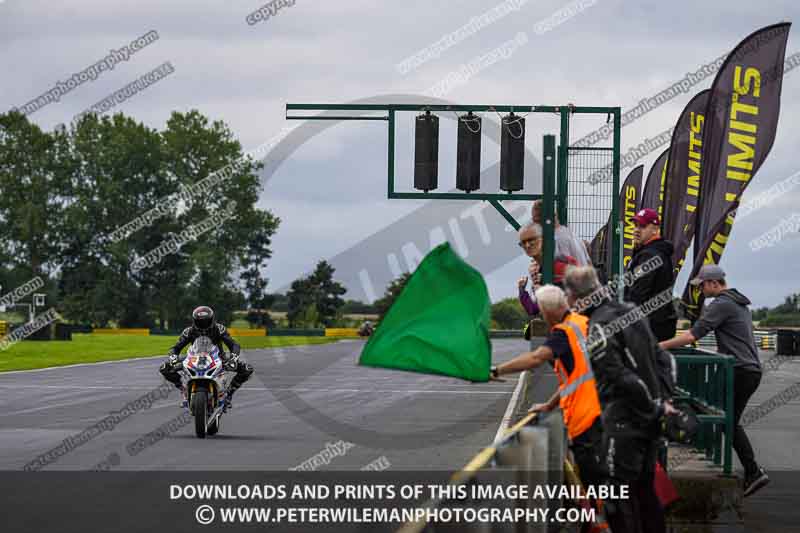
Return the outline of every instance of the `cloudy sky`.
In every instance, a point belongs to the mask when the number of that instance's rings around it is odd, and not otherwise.
[[[257,1],[180,1],[0,0],[0,68],[4,74],[0,100],[3,110],[22,105],[153,29],[160,39],[28,117],[46,129],[68,122],[78,113],[169,60],[175,72],[113,108],[161,129],[172,111],[199,110],[207,116],[225,121],[249,150],[277,137],[288,126],[297,128],[267,157],[260,203],[283,220],[274,242],[274,258],[267,271],[273,290],[281,289],[324,257],[333,261],[352,298],[369,299],[381,293],[388,278],[413,266],[436,243],[446,239],[486,276],[493,300],[515,294],[515,280],[526,271],[527,260],[519,255],[514,235],[493,210],[475,202],[428,202],[386,199],[386,122],[305,122],[285,120],[285,103],[426,102],[434,95],[451,102],[471,104],[622,106],[624,112],[733,48],[742,38],[761,26],[798,19],[800,4],[787,0],[755,3],[735,0],[721,2],[586,0],[581,4],[559,0],[472,0],[383,2],[362,0],[278,0],[270,5]],[[778,304],[787,293],[800,291],[797,269],[800,240],[789,235],[773,246],[752,252],[749,242],[799,212],[800,188],[795,188],[736,224],[722,263],[731,281],[759,306]],[[745,201],[800,170],[796,157],[800,136],[800,67],[785,74],[777,138],[769,156],[745,193]],[[711,77],[622,129],[622,152],[671,126],[692,95],[710,85]],[[515,8],[497,21],[465,37],[407,73],[397,65],[492,9],[502,5]],[[538,168],[543,133],[558,133],[555,116],[527,116],[527,191],[541,190]],[[408,190],[413,170],[413,113],[400,117],[397,134],[398,189]],[[454,121],[442,116],[440,190],[454,186]],[[496,180],[498,157],[496,116],[485,115],[482,167],[486,181]],[[468,76],[436,93],[431,91],[452,73],[492,51],[501,51]],[[574,120],[572,142],[601,125],[602,121]],[[786,57],[800,50],[798,28],[791,29]],[[575,16],[550,18],[569,6],[578,6]],[[528,207],[511,204],[513,214],[523,219]],[[649,169],[659,150],[640,161]],[[675,292],[681,291],[687,274],[683,272]],[[562,22],[554,27],[544,24],[548,19]]]

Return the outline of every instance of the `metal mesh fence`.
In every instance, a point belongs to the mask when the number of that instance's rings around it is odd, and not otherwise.
[[[608,222],[612,207],[612,199],[615,193],[613,189],[613,183],[610,177],[595,183],[590,182],[589,178],[597,172],[612,165],[613,161],[613,148],[585,147],[569,147],[567,152],[568,180],[567,214],[570,228],[578,238],[591,243],[601,228],[605,226]]]

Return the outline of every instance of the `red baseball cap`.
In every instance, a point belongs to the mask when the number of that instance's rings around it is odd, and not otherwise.
[[[654,209],[646,208],[641,210],[632,218],[635,223],[640,226],[644,226],[652,224],[660,225],[660,219],[658,213]]]

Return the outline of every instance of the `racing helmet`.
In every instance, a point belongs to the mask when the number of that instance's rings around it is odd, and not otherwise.
[[[204,335],[209,335],[216,324],[214,310],[207,306],[200,306],[195,308],[192,314],[193,325],[198,331],[200,333]]]

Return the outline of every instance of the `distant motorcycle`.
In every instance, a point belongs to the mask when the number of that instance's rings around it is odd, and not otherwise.
[[[374,332],[374,327],[370,321],[365,321],[362,325],[357,332],[359,336],[366,337],[371,336]]]
[[[187,355],[182,362],[182,369],[186,383],[188,407],[195,420],[195,433],[198,438],[204,438],[208,435],[212,436],[218,433],[222,414],[226,411],[225,399],[228,382],[224,378],[225,370],[235,370],[235,368],[226,369],[220,349],[209,337],[201,336],[195,340],[188,350]]]

